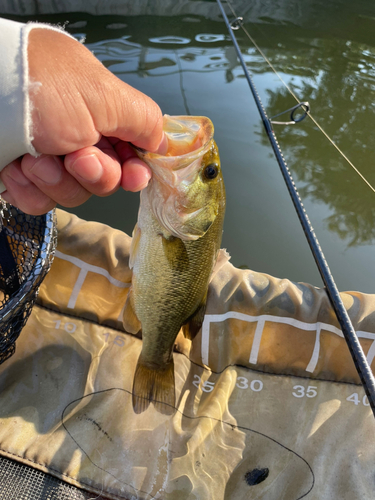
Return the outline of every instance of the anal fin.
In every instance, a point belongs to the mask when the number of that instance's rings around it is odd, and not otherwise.
[[[199,331],[202,325],[204,318],[206,308],[207,296],[207,292],[201,303],[194,313],[182,327],[182,330],[185,337],[190,340],[193,340]]]
[[[123,323],[125,331],[129,333],[136,334],[141,330],[141,324],[134,310],[134,305],[133,292],[132,287],[130,287],[126,301],[124,309],[123,318]]]
[[[172,415],[175,411],[175,389],[174,366],[173,358],[163,369],[155,369],[148,367],[139,357],[133,381],[133,391],[132,399],[134,412],[139,414],[145,411],[149,406],[152,401],[156,410],[165,415]]]

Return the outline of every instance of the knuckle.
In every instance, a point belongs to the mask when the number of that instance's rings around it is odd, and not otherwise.
[[[77,183],[72,183],[68,188],[61,189],[55,198],[58,203],[63,206],[68,207],[74,207],[80,205],[86,201],[92,195],[79,184]]]
[[[44,195],[42,196],[38,196],[26,201],[20,201],[19,205],[20,209],[29,214],[34,215],[41,215],[46,213],[54,208],[56,204],[52,199]]]

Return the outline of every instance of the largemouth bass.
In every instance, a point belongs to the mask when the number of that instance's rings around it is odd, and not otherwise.
[[[137,224],[134,229],[130,255],[130,266],[133,272],[131,285],[124,311],[124,327],[128,332],[135,333],[142,330],[143,345],[134,376],[133,389],[133,408],[136,413],[144,412],[152,401],[160,413],[171,414],[175,411],[175,389],[173,351],[174,342],[182,326],[185,336],[192,339],[200,329],[204,316],[209,280],[220,249],[225,208],[225,191],[218,150],[213,138],[213,124],[208,118],[184,116],[172,117],[164,116],[164,131],[168,139],[168,150],[165,157],[137,149],[137,153],[152,169],[153,176],[149,184],[142,192]]]

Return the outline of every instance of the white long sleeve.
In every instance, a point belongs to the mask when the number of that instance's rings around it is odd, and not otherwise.
[[[25,126],[25,102],[23,65],[23,50],[24,24],[2,19],[0,19],[0,135],[0,170],[10,162],[20,156],[28,152],[35,152],[28,135],[28,131]],[[0,180],[0,192],[6,190]]]
[[[32,144],[32,132],[31,111],[29,97],[29,85],[27,47],[29,31],[34,28],[45,28],[64,32],[52,26],[34,23],[24,24],[0,18],[0,171],[10,162],[27,153],[38,156]],[[0,180],[0,193],[6,189]]]

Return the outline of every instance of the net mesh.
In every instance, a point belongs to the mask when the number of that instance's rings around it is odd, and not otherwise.
[[[57,236],[55,214],[54,210],[44,215],[36,216],[27,215],[15,207],[4,202],[0,196],[0,364],[9,358],[15,351],[15,343],[30,314],[37,297],[40,285],[51,266],[57,242]],[[106,499],[101,495],[93,494],[70,485],[48,474],[4,457],[0,457],[0,500],[71,500]]]
[[[44,215],[38,216],[27,215],[15,207],[6,203],[0,197],[0,365],[15,352],[15,343],[30,314],[38,293],[40,285],[51,265],[56,245],[57,236],[55,224],[55,212],[51,211]]]
[[[50,475],[4,457],[0,457],[0,498],[3,500],[94,500],[107,500],[106,497],[85,491],[68,484]]]

